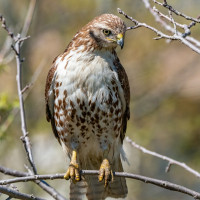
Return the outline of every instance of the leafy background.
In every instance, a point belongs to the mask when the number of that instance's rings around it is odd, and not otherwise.
[[[177,41],[169,43],[164,40],[155,41],[151,38],[157,37],[151,31],[143,28],[127,32],[124,50],[117,50],[120,59],[128,74],[131,90],[131,118],[128,124],[127,135],[136,142],[152,150],[186,163],[193,168],[200,171],[200,69],[200,56]],[[63,152],[53,135],[50,125],[45,119],[44,89],[47,73],[54,58],[63,51],[74,35],[80,28],[97,15],[108,12],[118,15],[117,8],[119,7],[134,18],[160,28],[145,8],[141,0],[79,0],[73,1],[61,0],[57,1],[49,0],[47,1],[37,1],[34,16],[28,34],[32,37],[25,42],[22,53],[26,60],[23,64],[23,80],[24,86],[29,83],[38,67],[42,70],[34,84],[25,101],[26,118],[32,143],[34,156],[39,173],[63,173],[68,166]],[[16,70],[15,61],[7,63],[0,63],[0,165],[19,170],[25,170],[24,163],[27,164],[25,153],[20,139],[21,133],[19,113],[15,112],[18,106],[16,83]],[[130,165],[124,163],[125,171],[167,180],[192,188],[200,192],[200,180],[178,167],[173,166],[170,173],[165,173],[166,162],[141,153],[125,142],[124,146]],[[158,188],[135,180],[127,180],[129,189],[128,199],[143,200],[190,200],[190,197],[177,193]],[[19,32],[22,28],[28,7],[29,1],[25,0],[0,0],[0,11],[6,19],[8,25],[15,33]],[[193,0],[185,1],[172,0],[168,2],[186,14],[196,18],[199,14],[200,1]],[[16,184],[19,190],[23,192],[36,194],[45,198],[52,199],[31,183]],[[59,191],[68,197],[68,182],[63,180],[49,181]],[[0,49],[2,49],[6,36],[5,30],[0,29]],[[192,36],[199,38],[199,25],[192,28]],[[127,25],[133,25],[122,16]],[[0,174],[1,179],[6,176]]]

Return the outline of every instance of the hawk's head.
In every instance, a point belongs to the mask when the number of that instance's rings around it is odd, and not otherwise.
[[[126,26],[122,19],[112,14],[104,14],[97,17],[84,27],[86,28],[86,26],[89,30],[89,34],[91,38],[95,40],[96,44],[101,48],[116,48],[118,44],[122,49],[124,44],[124,39],[126,28]]]

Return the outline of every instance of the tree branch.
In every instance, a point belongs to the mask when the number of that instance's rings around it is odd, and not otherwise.
[[[161,19],[164,18],[171,22],[171,19],[167,16],[163,14],[159,11],[158,10],[155,6],[152,8],[149,2],[149,0],[142,0],[145,6],[153,16],[154,17],[156,22],[160,23],[162,27],[166,29],[166,30],[172,32],[170,33],[175,33],[173,28],[165,22],[165,21]],[[183,29],[184,29],[185,33],[181,34],[183,33],[178,32],[178,34],[183,36],[187,40],[193,44],[198,47],[200,47],[200,42],[194,38],[189,36],[187,36],[191,34],[190,28],[196,24],[197,23],[193,23],[193,22],[190,24],[189,25],[183,24],[182,25],[176,22],[177,23],[176,25]]]
[[[22,82],[22,64],[23,60],[21,59],[21,55],[20,53],[23,42],[29,37],[22,37],[21,34],[17,34],[17,36],[16,36],[11,32],[10,32],[8,27],[7,26],[5,18],[1,15],[0,16],[0,21],[2,22],[2,26],[7,32],[13,41],[14,45],[11,46],[15,54],[16,61],[17,67],[17,73],[16,77],[18,94],[20,106],[20,108],[21,128],[23,136],[21,138],[22,141],[27,155],[28,160],[32,169],[31,172],[32,175],[37,173],[32,154],[31,144],[29,139],[28,134],[26,123],[24,105],[23,93]],[[43,181],[35,181],[39,186],[57,200],[64,200],[65,198],[61,195],[53,188],[45,182]],[[33,6],[29,6],[29,10],[34,8],[31,7],[35,7],[35,0],[32,0],[32,5]],[[23,28],[23,31],[25,35],[28,29],[28,26]],[[28,16],[32,18],[33,13]],[[26,22],[29,24],[30,26],[30,22]],[[33,11],[34,10],[30,11],[33,12]]]
[[[16,56],[17,70],[17,74],[16,78],[17,84],[18,93],[20,106],[21,126],[22,131],[23,135],[21,138],[21,139],[24,144],[25,149],[27,154],[27,157],[34,173],[35,175],[37,172],[34,162],[32,154],[30,139],[29,140],[28,134],[26,122],[25,117],[24,103],[23,99],[22,88],[22,65],[21,60],[20,49],[21,41],[23,41],[27,38],[20,38],[20,40],[15,44]]]
[[[56,200],[67,200],[66,198],[59,193],[52,187],[47,183],[46,182],[42,180],[42,181],[35,180],[34,182],[39,186],[51,196]]]
[[[122,177],[134,179],[141,181],[145,183],[149,183],[157,186],[163,188],[174,191],[186,194],[196,199],[200,199],[200,193],[197,192],[180,185],[176,184],[170,182],[152,178],[135,174],[128,173],[124,172],[114,172],[114,176],[118,177]],[[51,174],[49,175],[36,175],[24,177],[5,180],[0,181],[0,185],[5,185],[13,183],[22,182],[32,181],[39,180],[49,180],[60,179],[64,179],[64,174]],[[83,170],[79,173],[81,173],[81,175],[98,175],[100,171],[96,170]]]
[[[4,186],[0,186],[0,192],[6,194],[10,197],[24,200],[46,200],[41,198],[35,197],[32,195],[25,194],[9,188]]]
[[[18,35],[16,36],[11,32],[9,30],[7,26],[5,18],[1,15],[0,16],[0,20],[2,23],[2,27],[6,30],[8,34],[12,39],[14,43],[15,44],[11,46],[15,54],[17,69],[17,73],[16,77],[18,94],[20,106],[20,112],[21,124],[21,128],[23,135],[21,138],[22,141],[24,145],[27,155],[28,160],[32,168],[34,174],[36,174],[37,173],[33,158],[32,153],[31,147],[30,140],[28,136],[27,128],[26,124],[25,115],[24,104],[22,90],[22,61],[21,57],[20,52],[22,46],[22,42],[27,39],[29,38],[27,37],[22,38],[20,34],[16,34]]]
[[[161,3],[156,0],[153,0],[153,2],[157,4],[166,8],[177,15],[178,16],[180,16],[186,19],[187,20],[194,21],[192,22],[200,23],[200,20],[199,19],[188,16],[181,12],[180,12],[172,7],[172,6],[168,4],[166,0],[163,2],[165,3]]]
[[[153,39],[157,40],[165,38],[163,39],[173,40],[177,40],[184,44],[190,48],[197,53],[200,54],[200,49],[184,38],[185,36],[183,34],[179,34],[179,32],[177,32],[177,34],[172,35],[168,35],[151,26],[146,24],[147,23],[142,23],[129,16],[123,11],[119,8],[118,7],[118,12],[123,15],[128,19],[132,21],[135,25],[136,26],[127,27],[127,30],[135,29],[140,27],[144,27],[151,30],[156,33],[158,37],[157,37]],[[176,33],[176,30],[174,30],[174,33]]]
[[[166,171],[167,173],[170,169],[171,165],[175,165],[179,166],[183,168],[187,171],[191,173],[197,177],[200,178],[200,173],[190,167],[184,163],[182,162],[180,162],[168,157],[157,153],[152,151],[148,150],[145,148],[137,144],[128,137],[127,137],[124,139],[134,147],[146,154],[148,154],[159,158],[165,160],[169,162],[168,167],[167,165]]]
[[[59,193],[52,187],[49,184],[42,180],[35,180],[34,182],[39,186],[45,191],[53,197],[54,199],[59,200],[66,200],[66,198],[64,197]],[[27,177],[31,175],[31,174],[14,170],[1,166],[0,167],[0,172],[4,174],[16,177]]]
[[[32,20],[33,15],[35,8],[36,0],[31,0],[29,4],[29,6],[26,17],[25,18],[25,19],[22,31],[21,30],[21,35],[22,37],[26,37],[27,34]],[[10,48],[11,43],[12,45],[12,40],[8,40],[11,38],[8,38],[4,44],[4,46],[1,52],[0,53],[0,63],[7,63],[13,60],[14,56],[13,52],[10,52],[9,55],[6,56],[6,58],[4,58],[5,56],[8,52]],[[10,33],[12,33],[11,31]],[[6,27],[6,24],[5,25]]]
[[[28,176],[31,174],[23,172],[22,172],[15,170],[10,169],[2,166],[0,166],[0,172],[7,175],[18,177]]]

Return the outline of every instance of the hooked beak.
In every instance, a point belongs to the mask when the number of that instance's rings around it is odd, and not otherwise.
[[[121,33],[117,35],[117,44],[120,45],[121,49],[122,49],[124,45],[124,41],[123,34]]]

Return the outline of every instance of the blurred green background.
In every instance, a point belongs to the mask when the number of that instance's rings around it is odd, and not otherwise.
[[[125,46],[123,50],[117,50],[120,59],[128,74],[131,90],[131,118],[128,124],[127,135],[137,143],[155,151],[186,163],[193,168],[200,172],[200,56],[184,45],[176,41],[168,43],[164,40],[153,40],[156,35],[149,30],[142,28],[128,31],[126,35]],[[45,119],[44,89],[47,73],[53,60],[58,54],[62,53],[76,32],[85,24],[96,16],[103,13],[112,13],[118,15],[117,11],[118,7],[134,18],[163,30],[145,8],[142,0],[78,0],[74,1],[62,0],[57,1],[53,0],[43,1],[37,1],[32,21],[28,33],[32,37],[24,43],[22,51],[25,61],[23,65],[23,86],[36,79],[30,91],[26,92],[25,107],[27,123],[32,145],[35,160],[39,173],[63,173],[67,168],[67,162],[60,146],[52,133],[51,126]],[[18,102],[16,83],[16,69],[15,60],[9,61],[13,56],[8,52],[5,56],[6,60],[2,60],[2,51],[7,35],[1,27],[0,32],[0,165],[19,170],[25,170],[24,164],[27,164],[26,157],[20,137],[21,133],[19,112],[17,112]],[[167,180],[186,186],[200,192],[200,180],[179,167],[172,166],[170,173],[165,173],[166,162],[139,152],[124,141],[124,146],[130,165],[124,163],[125,171]],[[188,196],[166,190],[134,180],[127,180],[129,189],[128,200],[191,200]],[[22,29],[30,1],[24,0],[0,0],[0,11],[7,20],[7,24],[13,32],[18,33]],[[200,1],[193,0],[187,1],[168,1],[176,8],[188,15],[195,17],[199,15]],[[20,191],[33,194],[51,200],[49,196],[32,183],[15,184]],[[68,181],[57,180],[48,182],[68,198]],[[198,24],[192,30],[192,36],[200,40]],[[129,25],[134,25],[121,15],[120,17]],[[8,177],[0,174],[0,179]],[[185,22],[182,18],[180,22]],[[2,195],[0,199],[6,197]]]

